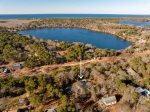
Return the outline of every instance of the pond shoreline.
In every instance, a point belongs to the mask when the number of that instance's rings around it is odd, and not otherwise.
[[[78,28],[43,28],[41,29],[36,29],[20,31],[19,33],[25,35],[30,35],[38,38],[54,40],[69,42],[80,42],[84,44],[92,44],[90,45],[97,47],[95,48],[109,49],[113,49],[120,50],[125,49],[130,46],[131,46],[131,43],[120,38],[112,34],[110,34],[102,32],[96,32],[91,30]]]
[[[122,18],[115,19],[117,18],[109,19],[98,19],[94,18],[90,19],[85,18],[75,19],[60,19],[60,18],[55,19],[57,18],[53,19],[35,19],[17,20],[4,20],[7,21],[18,21],[18,24],[16,25],[10,26],[9,24],[4,26],[4,28],[8,29],[12,31],[17,31],[28,30],[35,29],[52,28],[79,28],[88,30],[92,31],[105,33],[117,36],[119,38],[125,39],[124,40],[132,43],[133,44],[134,44],[139,40],[136,38],[140,37],[135,33],[134,35],[130,35],[126,34],[126,29],[127,30],[138,29],[138,31],[142,30],[142,28],[134,26],[123,25],[118,22]],[[125,31],[125,33],[122,33],[122,35],[119,35],[118,32],[123,32],[121,31]],[[3,25],[0,24],[0,27],[3,27]],[[6,22],[2,24],[7,24],[7,22]]]

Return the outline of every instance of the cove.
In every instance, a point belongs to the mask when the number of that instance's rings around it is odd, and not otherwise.
[[[131,44],[131,43],[122,39],[117,37],[117,36],[105,33],[100,32],[96,32],[84,29],[76,28],[45,28],[41,29],[36,29],[20,31],[19,33],[25,35],[30,35],[38,38],[54,40],[69,42],[80,42],[86,44],[90,44],[98,48],[108,49],[112,49],[119,50],[124,49],[130,46]]]
[[[120,21],[121,24],[123,24],[135,26],[150,26],[150,22],[145,22],[133,21]]]

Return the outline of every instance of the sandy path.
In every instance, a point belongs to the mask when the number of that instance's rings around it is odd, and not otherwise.
[[[69,63],[59,64],[47,65],[39,67],[37,67],[33,69],[25,68],[19,71],[16,71],[13,73],[15,77],[17,77],[21,75],[21,74],[24,75],[26,74],[27,75],[31,74],[30,75],[30,76],[35,75],[42,74],[46,74],[50,72],[51,71],[56,68],[67,67],[80,66],[80,62],[67,62]],[[82,61],[81,64],[84,65],[91,63],[103,63],[110,60],[117,59],[114,57],[106,57],[99,59],[85,60]]]

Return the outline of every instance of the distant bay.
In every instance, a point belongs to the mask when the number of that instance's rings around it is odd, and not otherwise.
[[[122,21],[119,23],[123,24],[135,26],[150,26],[150,22],[145,22],[133,21],[129,21],[125,20],[127,21]]]

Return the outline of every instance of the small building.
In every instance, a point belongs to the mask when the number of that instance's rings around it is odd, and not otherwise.
[[[139,87],[135,89],[135,92],[139,93],[143,92],[143,88]]]
[[[56,112],[56,109],[54,108],[50,108],[52,109],[47,109],[43,112]]]
[[[140,38],[139,43],[146,43],[146,40],[142,39],[141,40]]]
[[[6,67],[0,67],[0,72],[3,73],[9,73],[11,71]]]
[[[94,49],[89,49],[89,52],[94,53]]]
[[[92,48],[92,49],[95,48],[92,44],[85,44],[85,47]]]
[[[109,97],[103,97],[99,102],[100,104],[106,106],[110,106],[116,104],[117,102],[116,96],[111,96]]]
[[[135,89],[135,92],[139,93],[142,97],[143,96],[150,98],[150,91],[146,89],[144,89],[140,87],[139,87]]]
[[[81,97],[87,97],[90,93],[89,89],[91,85],[90,82],[82,81],[78,81],[72,85],[72,91],[74,94],[76,98]]]
[[[14,69],[22,69],[24,66],[24,62],[19,62],[21,63],[15,63],[13,66]]]

